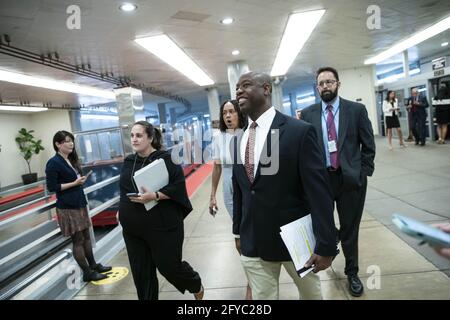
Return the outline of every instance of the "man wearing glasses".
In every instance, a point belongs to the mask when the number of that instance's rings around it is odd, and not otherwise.
[[[317,89],[322,99],[321,103],[312,105],[302,110],[302,119],[310,123],[315,127],[327,169],[334,200],[336,204],[339,217],[340,229],[338,233],[346,261],[345,266],[345,273],[348,278],[350,294],[357,297],[363,295],[363,285],[358,276],[358,237],[359,227],[363,211],[367,187],[367,176],[372,176],[374,169],[375,145],[372,127],[365,106],[359,103],[352,102],[339,97],[338,92],[340,85],[338,73],[333,67],[323,67],[316,72]]]

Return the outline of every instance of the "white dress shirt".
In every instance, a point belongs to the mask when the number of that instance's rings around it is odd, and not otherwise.
[[[271,126],[276,114],[276,109],[272,106],[272,107],[265,111],[255,122],[257,123],[255,140],[255,144],[254,157],[255,155],[254,164],[254,177],[256,173],[260,159],[261,154],[268,134]],[[245,153],[248,140],[249,136],[249,131],[250,125],[254,122],[248,117],[248,125],[247,129],[244,133],[241,142],[240,149],[241,159],[244,165],[245,163]]]

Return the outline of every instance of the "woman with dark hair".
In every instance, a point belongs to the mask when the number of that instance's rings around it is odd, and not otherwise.
[[[112,270],[112,268],[96,263],[94,258],[89,231],[91,223],[87,210],[87,204],[84,192],[82,187],[88,176],[82,176],[82,173],[74,143],[74,137],[70,132],[64,131],[58,131],[53,138],[53,146],[56,153],[46,164],[46,175],[47,187],[50,192],[56,192],[56,211],[61,231],[63,236],[71,236],[73,243],[73,256],[83,272],[83,279],[85,282],[102,280],[108,277],[102,273]]]
[[[445,144],[447,133],[448,122],[450,121],[450,104],[440,104],[436,106],[435,113],[437,126],[438,138],[437,144]],[[442,82],[438,90],[435,100],[450,100],[450,91],[444,82]]]
[[[163,145],[161,132],[146,121],[138,121],[131,128],[131,144],[135,153],[125,158],[120,177],[120,194],[119,217],[127,250],[132,273],[139,300],[157,300],[159,292],[157,270],[173,285],[183,294],[186,290],[194,294],[195,299],[199,300],[203,298],[204,291],[199,274],[185,261],[182,261],[182,249],[184,238],[184,218],[193,210],[187,194],[185,179],[181,166],[173,163],[169,152],[163,150]],[[163,159],[169,174],[169,184],[159,190],[138,189],[133,179],[134,173],[157,159]],[[156,200],[157,204],[147,211],[144,204]],[[130,193],[137,193],[131,197]]]
[[[223,196],[226,210],[232,218],[233,212],[233,197],[232,174],[232,160],[230,152],[230,144],[238,130],[245,127],[245,118],[236,100],[227,100],[220,106],[220,119],[219,124],[220,134],[214,137],[213,144],[213,156],[214,164],[212,176],[212,184],[209,209],[211,215],[215,216],[218,210],[216,194],[220,178],[223,172],[222,184]],[[247,286],[246,300],[251,300],[251,290],[249,286]]]
[[[392,129],[395,128],[397,132],[400,142],[400,146],[404,148],[406,146],[404,143],[399,121],[398,114],[400,109],[398,106],[398,100],[397,102],[395,91],[389,90],[385,101],[383,101],[383,112],[385,116],[386,122],[385,120],[386,125],[388,142],[390,150],[393,150],[392,143]]]

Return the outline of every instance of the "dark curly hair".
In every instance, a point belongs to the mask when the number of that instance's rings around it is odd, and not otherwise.
[[[219,127],[220,131],[224,132],[228,129],[223,118],[223,111],[224,107],[227,103],[231,103],[234,107],[234,108],[238,115],[238,128],[244,128],[246,125],[246,117],[241,110],[238,104],[237,100],[225,100],[227,101],[223,102],[220,108],[220,112],[219,117],[220,115],[219,123]]]

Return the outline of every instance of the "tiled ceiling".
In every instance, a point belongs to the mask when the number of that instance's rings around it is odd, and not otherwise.
[[[287,78],[300,82],[311,77],[318,66],[330,65],[340,69],[362,66],[365,59],[389,47],[413,33],[430,25],[450,14],[450,1],[358,0],[326,0],[316,1],[302,0],[145,0],[133,1],[138,7],[137,12],[127,13],[117,10],[122,1],[102,0],[81,0],[76,2],[81,7],[81,30],[70,30],[66,27],[67,7],[75,3],[71,0],[2,0],[0,7],[0,33],[9,35],[14,46],[38,53],[58,52],[62,60],[75,64],[89,62],[95,72],[112,72],[116,75],[129,76],[134,82],[158,87],[187,98],[195,105],[196,101],[206,97],[205,91],[133,42],[136,37],[166,33],[209,74],[219,87],[221,94],[227,94],[227,63],[236,59],[230,52],[234,49],[239,49],[241,53],[238,59],[246,60],[252,70],[270,72],[288,16],[292,12],[326,8],[326,12],[315,31],[289,71]],[[0,54],[0,68],[15,71],[68,80],[110,89],[111,85],[45,67]],[[38,103],[45,99],[70,103],[78,101],[76,94],[56,93],[47,90],[31,89],[0,82],[0,93],[4,101],[21,98]],[[375,3],[381,8],[381,30],[370,30],[366,27],[367,7]],[[428,55],[441,50],[440,43],[442,36],[435,40],[431,39],[417,50],[419,55]],[[234,24],[226,26],[218,22],[228,15],[236,19]]]

